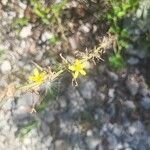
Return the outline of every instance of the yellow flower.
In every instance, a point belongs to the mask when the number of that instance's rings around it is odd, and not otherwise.
[[[39,72],[39,71],[36,67],[33,71],[33,75],[30,75],[28,79],[30,80],[28,81],[31,81],[37,84],[42,84],[44,82],[46,74],[45,72]]]
[[[85,63],[82,63],[80,60],[76,59],[74,63],[74,64],[68,66],[68,69],[72,71],[73,79],[74,79],[78,78],[79,74],[84,75],[86,75],[86,72],[84,71]]]

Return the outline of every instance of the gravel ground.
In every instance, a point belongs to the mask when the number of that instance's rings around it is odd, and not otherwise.
[[[66,81],[68,80],[68,76],[64,77],[61,82],[61,87],[59,82],[56,84],[59,94],[48,103],[46,109],[41,112],[34,113],[30,113],[30,110],[34,103],[38,103],[41,99],[37,94],[30,92],[19,94],[12,98],[10,98],[0,107],[0,150],[4,150],[8,149],[13,150],[150,150],[150,144],[150,83],[149,71],[150,69],[150,52],[139,49],[129,48],[126,52],[128,67],[120,71],[113,71],[107,67],[105,61],[98,64],[89,72],[87,77],[79,81],[79,86],[75,87]],[[12,23],[16,17],[23,16],[27,6],[25,2],[10,0],[2,0],[0,3],[0,49],[4,49],[5,53],[0,61],[0,89],[2,90],[7,86],[12,84],[21,84],[26,80],[33,67],[32,60],[44,66],[52,65],[55,60],[47,55],[47,51],[51,48],[47,41],[52,34],[48,29],[44,29],[35,23],[29,22],[27,26],[22,27],[19,33],[12,27]],[[72,36],[68,37],[71,49],[82,48],[86,45],[78,45],[77,39],[82,32],[87,42],[91,37],[90,27],[95,20],[88,22],[86,16],[83,24],[78,25],[78,31]],[[33,129],[21,139],[20,133],[24,132],[23,127],[30,123],[31,121],[31,125],[27,130]],[[96,43],[101,37],[100,33],[95,31],[97,27],[95,24],[94,40],[86,44]],[[56,47],[55,55],[57,55],[62,46],[62,42],[58,42]],[[97,9],[95,7],[90,9]]]

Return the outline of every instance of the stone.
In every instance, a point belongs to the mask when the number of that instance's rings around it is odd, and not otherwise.
[[[20,37],[22,38],[26,38],[32,35],[32,30],[31,32],[32,26],[31,24],[26,25],[28,26],[23,27],[21,31],[20,32]]]
[[[3,61],[0,67],[1,71],[3,74],[7,74],[10,73],[12,68],[11,65],[10,61],[6,60],[4,61]]]
[[[114,98],[115,94],[113,93],[115,93],[115,89],[111,89],[113,88],[109,89],[108,94],[108,95],[110,98]]]
[[[44,42],[50,39],[53,35],[49,32],[47,32],[47,31],[43,33],[41,37],[41,40]]]
[[[68,88],[67,92],[68,98],[69,99],[68,106],[69,110],[67,111],[69,111],[69,115],[73,115],[82,112],[80,111],[84,111],[86,104],[85,105],[85,100],[82,98],[77,90],[71,86],[72,87]]]
[[[101,142],[99,138],[96,138],[92,136],[86,138],[86,142],[88,147],[88,149],[93,150],[97,149],[98,145],[99,147],[100,142]]]
[[[109,149],[115,149],[116,150],[116,147],[118,142],[116,137],[114,137],[116,136],[110,133],[108,135],[108,139],[107,137],[109,144]]]
[[[88,130],[87,132],[87,136],[92,136],[93,134],[92,130]]]
[[[0,143],[5,143],[3,142],[6,140],[6,136],[2,135],[0,135]],[[0,144],[0,145],[1,145],[2,144]]]
[[[114,81],[118,81],[119,78],[117,74],[113,72],[109,71],[107,71],[108,76]]]
[[[143,10],[140,8],[138,8],[136,12],[136,17],[139,18],[142,16]]]
[[[139,84],[138,83],[134,77],[135,76],[131,76],[130,78],[129,76],[126,82],[126,85],[131,94],[134,96],[138,93],[139,88]]]
[[[146,110],[150,110],[150,97],[147,96],[147,97],[142,98],[141,102],[141,106]]]
[[[67,106],[67,102],[65,98],[66,97],[60,97],[59,99],[60,101],[59,102],[60,108],[65,109]]]
[[[122,128],[120,127],[116,127],[118,126],[114,127],[113,132],[117,137],[120,137],[122,133]]]
[[[30,107],[34,105],[32,104],[35,104],[38,100],[38,96],[36,94],[29,92],[25,93],[24,96],[23,94],[19,100],[18,98],[17,105],[19,107],[23,106],[26,107]]]
[[[41,120],[40,127],[40,129],[45,136],[50,134],[50,126],[46,124],[46,123]]]
[[[68,147],[70,147],[68,143],[64,140],[56,140],[54,144],[55,150],[70,150],[72,149]]]
[[[136,108],[136,107],[133,101],[130,101],[128,100],[124,102],[124,105],[128,108],[132,110],[135,110]]]
[[[85,33],[91,32],[90,31],[90,26],[92,26],[88,23],[84,25],[81,25],[80,30]]]
[[[44,138],[43,144],[47,147],[50,147],[52,143],[53,139],[53,137],[51,136],[47,136],[49,137]]]
[[[7,5],[8,1],[9,0],[3,0],[0,2],[4,5]]]
[[[123,145],[120,143],[118,143],[116,147],[116,150],[122,150],[123,149]]]
[[[139,59],[137,58],[132,57],[130,58],[129,58],[127,62],[129,63],[127,64],[134,65],[135,65],[139,63]]]
[[[82,96],[84,97],[82,98],[88,99],[92,99],[93,95],[93,93],[96,89],[96,85],[94,81],[90,80],[85,82],[81,85],[81,87],[80,88]]]
[[[78,45],[76,40],[74,36],[70,37],[69,36],[68,40],[70,44],[72,49],[74,50],[78,48],[77,47]]]
[[[140,134],[144,131],[144,127],[142,123],[143,122],[138,121],[136,121],[132,123],[128,128],[129,133],[132,135],[136,133]],[[144,138],[144,135],[143,136]]]
[[[43,116],[45,122],[49,124],[53,122],[55,120],[53,112],[51,112],[45,111],[44,115]]]
[[[131,126],[128,128],[128,131],[132,136],[135,132],[136,134],[137,129],[133,126]]]

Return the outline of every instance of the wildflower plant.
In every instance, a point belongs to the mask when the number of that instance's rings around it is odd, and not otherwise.
[[[80,76],[84,77],[87,73],[86,69],[85,71],[87,61],[94,62],[95,64],[95,60],[101,60],[101,57],[102,55],[105,51],[107,49],[111,46],[113,40],[112,36],[108,36],[110,37],[104,37],[103,41],[101,42],[99,46],[90,51],[86,51],[85,53],[81,53],[80,57],[76,57],[76,59],[71,63],[60,54],[61,59],[62,57],[62,61],[59,65],[59,68],[56,70],[52,69],[49,65],[45,68],[40,67],[40,66],[33,62],[34,65],[36,66],[28,77],[26,83],[22,85],[14,85],[9,88],[6,88],[2,93],[0,96],[0,97],[3,101],[6,97],[10,97],[17,95],[19,93],[33,92],[36,94],[40,95],[40,91],[42,88],[42,92],[44,89],[44,92],[48,91],[48,90],[53,88],[53,86],[55,86],[56,81],[58,81],[61,76],[67,72],[69,72],[72,77],[72,83],[76,83],[72,85],[78,86],[76,85],[78,85],[77,81]],[[37,106],[38,105],[34,104],[32,109],[31,112],[36,112],[36,108]],[[10,93],[9,96],[8,95],[8,93]],[[42,107],[45,107],[45,103],[44,106]],[[42,102],[41,100],[40,104]]]

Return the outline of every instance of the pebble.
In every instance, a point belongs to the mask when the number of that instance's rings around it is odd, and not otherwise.
[[[128,100],[124,102],[125,106],[130,109],[133,110],[137,109],[136,108],[136,107],[133,101],[130,101]]]
[[[81,25],[80,30],[85,33],[91,32],[90,31],[91,25],[88,23],[84,25]]]
[[[72,49],[74,50],[78,48],[77,47],[78,45],[76,40],[75,37],[71,36],[73,37],[69,37],[68,40],[70,44]]]
[[[3,5],[7,5],[8,1],[9,0],[3,0],[1,1]]]
[[[108,94],[108,95],[110,98],[114,98],[115,94],[113,93],[115,93],[115,89],[111,89],[113,88],[109,89]]]
[[[92,130],[88,130],[87,132],[87,136],[92,136],[93,134]]]
[[[48,40],[52,37],[52,33],[46,31],[46,32],[43,33],[41,37],[41,40],[44,42]]]
[[[3,61],[0,67],[1,71],[3,74],[7,74],[10,73],[12,68],[11,65],[10,61],[6,60],[4,61]]]
[[[136,13],[136,17],[139,18],[140,18],[143,12],[142,9],[138,8],[140,9],[137,9]]]
[[[95,150],[98,146],[100,143],[100,139],[98,138],[96,138],[92,136],[86,138],[86,142],[88,146],[88,149],[93,150]]]
[[[59,103],[61,108],[64,109],[67,107],[67,103],[64,97],[60,97],[60,99]]]
[[[146,110],[150,110],[150,97],[147,96],[147,97],[142,98],[141,103],[142,107]]]
[[[133,126],[131,126],[128,128],[128,132],[132,135],[138,130]]]
[[[43,114],[44,120],[45,122],[49,124],[53,122],[55,120],[53,112],[51,112],[45,111],[44,116]]]
[[[131,94],[134,96],[138,93],[139,87],[139,85],[135,78],[131,76],[130,78],[129,76],[126,82],[126,85]]]
[[[38,102],[38,98],[37,95],[29,92],[28,92],[23,95],[22,96],[19,100],[18,98],[17,106],[19,107],[23,106],[24,107],[29,107],[33,105],[37,100]]]
[[[93,95],[93,93],[96,89],[96,85],[94,81],[90,80],[85,82],[80,86],[82,87],[80,87],[83,98],[87,99],[91,99]]]
[[[26,38],[32,35],[32,30],[31,32],[32,26],[31,24],[26,25],[28,26],[23,27],[21,31],[20,32],[20,37],[22,38]]]
[[[130,58],[129,58],[127,62],[129,63],[127,64],[134,65],[135,65],[139,63],[139,59],[137,58],[132,57]]]
[[[108,76],[114,81],[118,81],[119,78],[117,74],[113,72],[109,71],[107,71]]]
[[[56,140],[54,144],[55,146],[55,150],[70,150],[69,147],[70,147],[66,141],[64,140]]]

